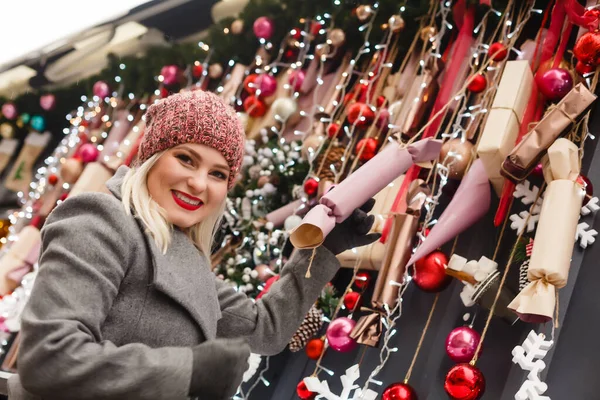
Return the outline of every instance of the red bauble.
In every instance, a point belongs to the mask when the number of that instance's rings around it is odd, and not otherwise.
[[[600,62],[600,32],[596,31],[590,31],[581,36],[577,41],[573,49],[573,53],[578,60],[585,64],[595,66]]]
[[[68,197],[69,193],[63,193],[60,198],[60,201],[65,201]]]
[[[170,92],[164,87],[161,87],[160,90],[160,96],[161,98],[165,98],[169,96]]]
[[[533,174],[539,177],[543,177],[543,165],[540,163],[538,163],[534,168],[532,171]]]
[[[53,186],[57,184],[58,183],[58,179],[57,175],[53,174],[51,174],[48,178],[48,183]]]
[[[197,61],[196,63],[195,61],[192,71],[192,75],[193,73],[194,78],[199,78],[202,76],[204,69],[202,65],[202,64]]]
[[[312,196],[316,194],[317,194],[319,184],[317,180],[313,178],[308,178],[304,183],[304,191],[308,196]]]
[[[258,300],[263,296],[268,293],[268,292],[273,284],[279,280],[280,276],[281,275],[275,275],[270,278],[266,281],[265,285],[261,292],[256,296],[256,300]]]
[[[593,185],[590,180],[586,176],[582,175],[580,175],[577,180],[581,185],[584,189],[586,193],[586,195],[583,199],[582,206],[584,206],[590,201],[593,196]]]
[[[356,144],[355,154],[360,155],[359,157],[361,161],[367,161],[375,156],[378,144],[377,140],[373,138],[363,138]]]
[[[477,368],[468,364],[458,364],[451,369],[447,374],[445,379],[444,388],[449,397],[454,400],[476,400],[481,398],[485,390],[485,379],[481,371]]]
[[[351,93],[348,93],[344,96],[343,103],[345,105],[351,104],[355,102],[355,95],[353,92],[349,92]]]
[[[498,62],[503,60],[507,57],[508,53],[508,51],[505,45],[499,42],[496,42],[491,45],[490,46],[488,50],[488,56],[493,59],[493,60]]]
[[[264,116],[266,112],[266,106],[263,101],[256,97],[257,96],[252,95],[247,97],[244,102],[244,109],[248,114],[251,117],[255,118]]]
[[[385,96],[381,95],[376,99],[376,104],[378,108],[383,106],[383,105],[386,101],[386,100]]]
[[[341,132],[342,133],[340,125],[336,123],[332,123],[328,126],[327,131],[329,138],[332,138],[341,136]]]
[[[343,301],[346,308],[350,310],[351,312],[355,311],[356,307],[359,305],[361,298],[360,294],[357,292],[348,292],[344,297]]]
[[[305,347],[305,352],[307,356],[311,359],[316,360],[320,357],[324,349],[324,342],[322,339],[318,338],[314,338],[314,339],[309,340]]]
[[[312,392],[307,389],[306,385],[303,380],[297,385],[296,391],[299,398],[303,400],[311,400],[315,398],[317,394],[317,393]]]
[[[256,79],[259,76],[256,74],[250,74],[244,79],[243,84],[243,86],[246,91],[251,94],[255,93],[257,89],[257,87],[255,83]]]
[[[470,78],[470,80],[468,86],[467,85],[468,90],[474,93],[480,93],[484,91],[486,89],[487,85],[487,81],[486,77],[480,74],[479,74]]]
[[[573,79],[568,70],[561,68],[552,68],[541,74],[536,74],[536,82],[541,93],[547,98],[552,101],[561,100],[573,87]]]
[[[363,289],[367,287],[370,281],[370,277],[368,273],[364,272],[358,272],[356,276],[354,283],[355,286],[360,289]]]
[[[302,29],[300,28],[294,28],[291,32],[293,38],[297,40],[301,39],[302,35]]]
[[[584,62],[578,61],[575,67],[576,72],[580,74],[580,75],[584,75],[595,71],[596,67],[589,65],[582,63]]]
[[[407,384],[403,383],[394,383],[387,387],[384,391],[382,395],[382,400],[417,400],[418,396],[412,387]]]
[[[361,102],[357,102],[350,106],[348,111],[347,118],[349,123],[353,125],[355,124],[359,128],[364,128],[370,125],[374,121],[375,115],[371,108],[366,104]]]
[[[446,274],[445,270],[448,260],[445,254],[439,251],[435,251],[419,260],[415,264],[415,269],[413,279],[418,288],[426,292],[438,292],[446,288],[450,282],[451,278]]]
[[[311,22],[310,33],[313,35],[318,35],[320,31],[323,27],[323,25],[321,22],[313,21]]]

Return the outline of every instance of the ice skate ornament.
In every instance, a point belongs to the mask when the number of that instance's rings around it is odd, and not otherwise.
[[[478,261],[474,260],[469,261],[465,258],[455,254],[453,254],[449,262],[447,268],[452,272],[454,271],[458,273],[456,277],[462,281],[464,285],[463,289],[460,294],[460,298],[466,307],[472,307],[486,290],[499,278],[500,274],[498,271],[498,264],[483,255]],[[450,272],[449,275],[456,275]]]
[[[552,400],[547,396],[542,396],[548,388],[547,384],[541,381],[539,375],[545,369],[546,365],[543,359],[553,345],[553,341],[546,341],[544,334],[538,334],[532,330],[528,335],[523,344],[515,347],[512,351],[513,359],[513,363],[518,364],[524,370],[530,371],[526,380],[521,386],[519,390],[515,395],[515,400]]]
[[[304,378],[304,382],[308,390],[319,395],[315,399],[338,400],[374,400],[378,397],[377,393],[372,390],[368,389],[363,393],[359,385],[354,384],[360,376],[359,365],[357,364],[347,368],[345,375],[342,375],[340,379],[343,387],[340,395],[336,395],[330,391],[327,381],[321,381],[316,377],[310,377]]]

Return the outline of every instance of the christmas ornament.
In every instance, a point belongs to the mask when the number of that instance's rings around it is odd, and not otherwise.
[[[372,138],[363,138],[356,144],[355,154],[359,155],[359,159],[362,161],[367,161],[374,157],[376,154],[378,143],[376,139]]]
[[[368,273],[364,272],[358,272],[354,281],[354,285],[359,289],[364,289],[369,285],[370,281],[370,276]]]
[[[263,296],[269,292],[271,286],[279,280],[280,276],[281,275],[275,275],[270,278],[265,282],[265,286],[264,287],[258,295],[257,294],[256,300],[258,300]]]
[[[298,108],[296,100],[292,98],[284,97],[280,97],[273,102],[272,107],[276,115],[280,117],[282,121],[287,121],[292,115],[296,113]]]
[[[321,381],[316,377],[308,377],[303,379],[308,389],[320,395],[320,398],[328,400],[376,400],[377,396],[377,393],[370,389],[363,392],[355,382],[357,381],[360,376],[359,364],[355,364],[346,370],[345,374],[340,377],[340,379],[342,386],[342,391],[340,395],[333,394],[330,389],[327,381]]]
[[[289,346],[290,351],[296,352],[305,347],[305,346],[311,338],[317,335],[323,324],[323,312],[314,306],[312,306],[302,323],[290,341]]]
[[[299,382],[296,389],[297,395],[300,399],[305,400],[311,400],[315,398],[317,394],[308,390],[304,381],[304,380],[300,382]]]
[[[428,41],[432,38],[437,34],[437,29],[433,26],[423,28],[420,32],[420,36],[423,41]]]
[[[104,81],[97,81],[93,86],[93,94],[101,99],[103,99],[110,96],[111,93],[109,85]]]
[[[333,29],[329,32],[327,37],[329,42],[330,41],[332,46],[337,47],[341,46],[345,43],[346,37],[345,33],[342,29],[336,28],[334,29]]]
[[[272,76],[267,74],[261,74],[256,78],[255,85],[257,87],[260,89],[260,95],[266,97],[273,95],[276,91],[277,87],[277,83],[276,79]]]
[[[301,217],[297,215],[292,215],[288,217],[287,217],[284,223],[284,230],[288,232],[292,231],[292,230],[298,226],[299,226],[302,221],[302,217]]]
[[[532,174],[541,178],[543,178],[543,165],[540,163],[539,162],[533,170],[532,169]]]
[[[573,87],[573,80],[568,70],[560,68],[552,68],[542,74],[536,74],[536,82],[541,93],[547,98],[552,101],[561,100]]]
[[[180,68],[176,65],[168,65],[161,68],[160,74],[163,78],[162,83],[167,86],[171,86],[177,84],[179,80]]]
[[[264,264],[260,264],[255,267],[255,272],[256,270],[258,274],[256,278],[262,282],[266,282],[269,278],[274,276],[275,274],[268,265]]]
[[[2,113],[7,120],[12,120],[16,118],[18,113],[17,110],[16,106],[12,103],[6,103],[2,105]]]
[[[462,326],[452,330],[446,338],[445,347],[447,355],[455,362],[460,363],[465,363],[470,362],[474,355],[481,338],[479,333],[469,326]]]
[[[476,75],[471,77],[469,83],[467,87],[470,92],[474,93],[480,93],[484,91],[486,89],[487,85],[487,79],[482,74],[478,74]]]
[[[170,93],[163,85],[160,89],[160,96],[161,98],[165,98],[169,96],[170,94]]]
[[[315,54],[319,57],[327,56],[330,52],[331,51],[331,47],[326,43],[322,43],[322,44],[317,45],[315,49]]]
[[[315,36],[319,34],[320,34],[321,30],[323,27],[323,22],[319,21],[313,21],[311,22],[310,31],[311,35]]]
[[[476,400],[481,398],[485,390],[485,378],[479,369],[469,364],[458,364],[451,369],[447,374],[445,379],[444,388],[446,392],[452,400]]]
[[[217,79],[221,77],[223,73],[223,68],[220,63],[215,63],[211,65],[210,64],[208,74],[211,79]]]
[[[197,79],[201,77],[204,71],[203,65],[198,61],[195,61],[194,64],[192,71],[193,77]]]
[[[578,61],[575,67],[576,72],[580,74],[581,75],[585,75],[594,72],[596,69],[596,67],[582,63],[581,61]]]
[[[253,30],[257,38],[266,40],[270,39],[273,34],[275,29],[273,21],[267,17],[263,16],[256,19],[253,25]]]
[[[593,185],[589,179],[584,175],[579,175],[577,181],[584,189],[586,193],[586,195],[583,200],[582,205],[582,206],[586,206],[588,203],[593,197]]]
[[[58,176],[54,174],[50,174],[48,178],[48,183],[53,186],[57,184],[58,182]]]
[[[448,167],[449,173],[449,177],[455,179],[462,179],[467,169],[471,162],[474,152],[472,143],[467,140],[463,140],[459,138],[455,138],[445,142],[442,147],[440,154],[440,159],[442,163]]]
[[[361,22],[365,22],[372,15],[373,11],[370,5],[361,5],[356,8],[356,13],[357,17]]]
[[[261,117],[265,115],[266,111],[266,107],[263,101],[253,95],[247,97],[244,101],[243,106],[244,104],[244,109],[250,117],[255,118]]]
[[[313,178],[309,178],[304,182],[303,189],[304,187],[304,192],[309,196],[313,196],[317,193],[319,184],[317,180]]]
[[[292,71],[289,75],[288,82],[295,92],[299,92],[304,81],[305,77],[305,72],[302,70],[292,70]]]
[[[81,158],[84,163],[88,163],[96,161],[99,155],[99,150],[93,144],[89,143],[84,143],[79,149],[78,154]]]
[[[505,45],[499,42],[496,42],[491,45],[490,46],[488,50],[488,56],[497,62],[504,60],[507,56],[508,55],[508,51]]]
[[[230,30],[234,35],[238,35],[242,33],[244,26],[244,21],[241,19],[236,19],[236,20],[232,22]]]
[[[577,40],[573,49],[573,53],[578,60],[585,64],[596,67],[600,61],[600,32],[596,31],[591,31],[584,34]]]
[[[46,126],[46,122],[43,116],[39,115],[36,115],[32,117],[31,118],[30,124],[33,129],[39,132],[45,131],[44,130]]]
[[[69,184],[74,184],[77,180],[81,174],[83,170],[83,165],[81,159],[75,158],[69,158],[63,163],[60,170],[60,174],[64,181]]]
[[[549,400],[548,396],[542,396],[546,391],[548,387],[546,383],[542,382],[539,375],[545,369],[546,365],[542,359],[545,357],[553,345],[553,341],[546,341],[544,334],[538,334],[532,330],[529,333],[523,344],[515,347],[512,351],[512,362],[519,365],[523,370],[528,371],[527,380],[523,382],[519,390],[515,395],[515,399],[522,400],[543,400]]]
[[[329,325],[326,332],[327,339],[330,347],[339,352],[348,352],[353,350],[357,345],[356,341],[349,336],[356,324],[355,320],[345,317],[340,317],[333,320]]]
[[[340,126],[338,123],[332,123],[328,126],[327,131],[328,137],[331,139],[341,137],[342,133]]]
[[[45,94],[40,97],[40,106],[46,111],[50,111],[54,109],[56,105],[56,98],[54,94]]]
[[[305,352],[307,356],[311,359],[316,360],[320,357],[323,352],[324,348],[324,340],[320,338],[316,338],[309,340],[305,347]]]
[[[5,139],[10,139],[14,137],[15,132],[15,128],[9,123],[4,123],[0,124],[0,136]]]
[[[405,383],[393,383],[386,388],[382,394],[382,400],[418,400],[418,397],[415,391],[412,387]]]
[[[357,102],[350,106],[347,116],[348,122],[353,125],[355,124],[359,128],[364,128],[370,125],[373,121],[375,116],[373,111],[371,109],[367,104],[361,102]]]
[[[324,136],[320,135],[312,135],[307,137],[304,141],[302,145],[301,152],[302,158],[306,160],[312,160],[312,156],[317,152],[321,145],[324,140]]]
[[[451,279],[445,272],[446,265],[448,264],[448,260],[445,254],[439,251],[435,251],[417,261],[414,266],[414,272],[413,279],[418,288],[426,292],[438,292],[446,288]]]
[[[359,293],[351,291],[351,292],[346,293],[343,300],[344,306],[351,312],[355,311],[361,300],[361,297]]]
[[[404,29],[405,25],[405,21],[404,20],[401,16],[396,14],[397,15],[392,15],[388,20],[388,25],[390,30],[394,32],[398,32],[403,29]]]
[[[243,86],[246,91],[251,94],[254,95],[258,87],[256,83],[256,79],[258,78],[258,74],[250,74],[244,79],[243,84]]]

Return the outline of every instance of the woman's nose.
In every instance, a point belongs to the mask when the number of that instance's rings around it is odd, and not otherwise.
[[[205,191],[207,187],[207,178],[206,174],[202,173],[198,173],[188,178],[188,184],[192,190],[194,192],[189,194],[197,195]]]

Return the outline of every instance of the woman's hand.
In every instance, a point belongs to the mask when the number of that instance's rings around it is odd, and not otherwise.
[[[367,245],[377,240],[381,237],[381,233],[368,233],[371,229],[375,219],[374,215],[368,215],[368,213],[373,207],[375,203],[375,199],[371,198],[359,208],[355,209],[353,213],[342,223],[338,223],[326,238],[322,245],[336,255],[353,248]]]

